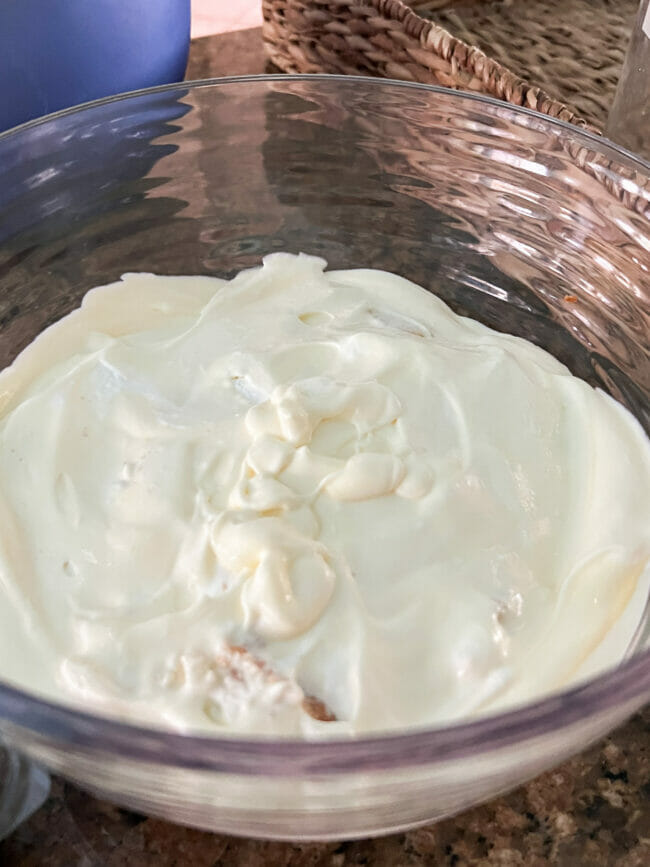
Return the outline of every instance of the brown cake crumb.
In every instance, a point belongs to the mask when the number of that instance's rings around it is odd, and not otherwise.
[[[252,684],[252,672],[258,672],[266,683],[290,683],[290,681],[277,673],[264,661],[258,658],[245,647],[240,645],[227,645],[223,653],[216,660],[219,668],[226,669],[228,676],[238,682]],[[302,710],[316,720],[324,722],[336,721],[336,717],[323,701],[313,696],[304,696],[301,703]],[[296,684],[296,689],[300,688]]]
[[[326,722],[336,721],[336,717],[322,701],[312,696],[306,696],[302,702],[302,708],[306,713],[316,720]]]

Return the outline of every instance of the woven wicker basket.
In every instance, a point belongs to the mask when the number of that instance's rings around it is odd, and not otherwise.
[[[265,42],[269,58],[282,72],[363,74],[436,84],[480,92],[584,126],[603,129],[634,18],[637,0],[420,0],[412,0],[410,6],[400,0],[263,0]]]

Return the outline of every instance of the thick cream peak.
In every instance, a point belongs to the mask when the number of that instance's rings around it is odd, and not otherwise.
[[[326,272],[323,259],[275,253],[228,282],[211,278],[126,275],[119,283],[90,291],[81,308],[40,335],[0,378],[0,676],[31,690],[126,718],[187,730],[322,735],[430,725],[530,700],[622,659],[644,608],[650,582],[650,444],[635,419],[616,402],[580,381],[542,349],[453,314],[439,299],[396,275],[370,270]]]

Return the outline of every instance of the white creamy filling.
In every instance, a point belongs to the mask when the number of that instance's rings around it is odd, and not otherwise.
[[[120,283],[90,291],[81,308],[42,334],[0,376],[0,676],[29,690],[123,717],[188,730],[325,735],[420,726],[495,710],[559,688],[585,673],[620,661],[640,618],[649,582],[650,446],[639,424],[619,404],[576,378],[542,349],[453,314],[439,299],[396,275],[368,270],[325,273],[322,259],[276,253],[229,282],[203,277],[125,276]],[[319,701],[337,720],[323,723],[305,711],[311,701]]]

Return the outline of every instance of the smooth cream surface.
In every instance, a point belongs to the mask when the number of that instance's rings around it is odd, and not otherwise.
[[[0,678],[45,695],[129,719],[187,730],[323,735],[421,726],[494,710],[557,689],[595,668],[621,660],[648,597],[650,445],[637,421],[615,401],[578,380],[544,350],[453,314],[443,302],[400,277],[375,270],[325,272],[324,260],[278,253],[229,282],[211,278],[126,275],[120,283],[90,291],[81,308],[39,336],[0,377]],[[323,702],[337,721],[316,721],[302,707],[305,696]]]

